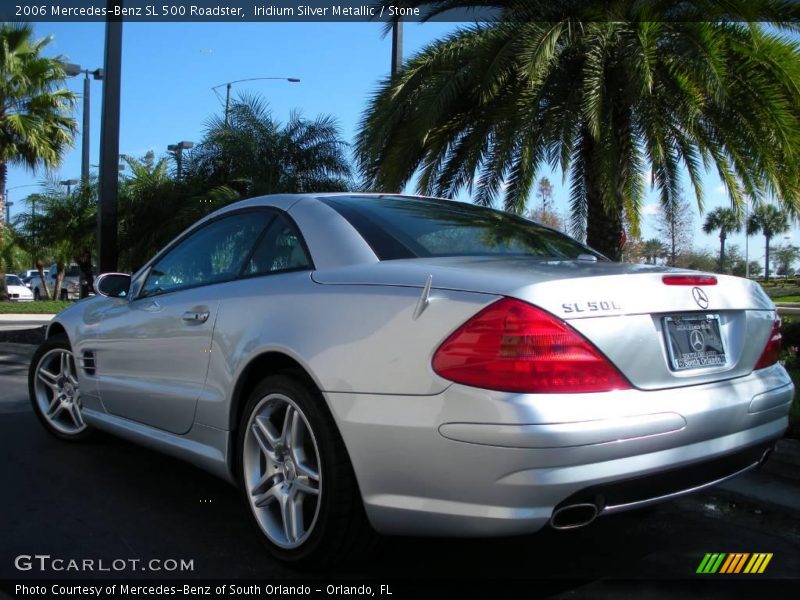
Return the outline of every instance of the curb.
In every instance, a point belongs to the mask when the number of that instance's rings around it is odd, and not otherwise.
[[[2,313],[0,316],[0,324],[5,322],[14,323],[18,321],[29,322],[38,322],[45,323],[51,321],[56,314],[50,314],[32,313],[28,314],[24,313]]]

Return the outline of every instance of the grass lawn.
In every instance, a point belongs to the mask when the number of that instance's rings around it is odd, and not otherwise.
[[[0,302],[0,314],[52,314],[57,313],[73,304],[73,302],[67,301],[34,301],[30,302]]]
[[[786,296],[784,297],[778,297],[772,298],[773,302],[780,303],[800,303],[800,296]]]

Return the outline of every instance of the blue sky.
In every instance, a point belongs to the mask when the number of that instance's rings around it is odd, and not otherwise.
[[[232,80],[266,76],[299,77],[302,81],[296,84],[279,81],[263,81],[235,85],[234,91],[259,92],[268,100],[277,118],[284,121],[294,108],[310,118],[324,112],[336,116],[346,140],[351,141],[368,98],[389,69],[391,41],[382,35],[382,25],[370,23],[156,23],[125,23],[123,37],[122,107],[120,152],[140,156],[152,148],[160,156],[169,144],[184,140],[199,141],[208,116],[223,109],[210,87]],[[48,51],[91,69],[103,66],[104,25],[100,23],[36,23],[35,28],[38,36],[54,36]],[[412,24],[406,25],[404,47],[406,57],[456,27],[449,23]],[[12,165],[8,183],[13,215],[27,208],[21,200],[36,188],[20,187],[37,183],[43,174],[34,175]],[[101,82],[92,82],[91,163],[97,164],[99,149]],[[706,211],[728,202],[715,173],[705,177]],[[78,178],[80,173],[80,137],[57,174],[61,179]],[[701,233],[702,217],[695,215],[695,248],[718,249],[718,238]],[[566,213],[567,190],[559,174],[543,173],[556,185],[556,208]],[[651,193],[645,211],[643,234],[647,237],[655,234],[653,214],[658,198]],[[751,260],[763,256],[763,237],[750,238]],[[82,93],[81,78],[70,79],[67,85],[77,93]],[[744,247],[744,235],[732,236],[731,242]],[[797,226],[791,231],[792,243],[797,243]],[[694,196],[687,188],[687,198],[694,203]]]

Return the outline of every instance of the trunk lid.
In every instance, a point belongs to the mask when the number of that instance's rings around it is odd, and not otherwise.
[[[742,278],[716,275],[717,285],[665,285],[662,277],[667,274],[696,272],[647,265],[575,261],[545,261],[513,257],[448,257],[444,258],[398,260],[313,272],[312,279],[323,284],[391,285],[422,287],[431,276],[434,301],[436,289],[461,290],[514,297],[540,307],[563,319],[582,334],[613,362],[635,387],[642,389],[659,389],[698,384],[744,376],[752,371],[768,340],[775,317],[774,305],[758,284]],[[725,363],[687,368],[678,367],[693,361],[689,338],[692,329],[697,329],[710,339],[720,337]],[[719,363],[722,353],[712,359]]]

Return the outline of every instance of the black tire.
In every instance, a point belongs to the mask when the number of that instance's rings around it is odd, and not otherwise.
[[[50,360],[50,356],[56,355],[55,350],[67,350],[71,355],[71,346],[66,335],[54,335],[41,344],[34,353],[29,369],[28,379],[29,397],[35,414],[45,429],[51,434],[61,440],[73,442],[83,441],[91,437],[94,433],[93,428],[85,423],[83,429],[71,432],[58,428],[45,414],[40,398],[38,394],[44,388],[37,389],[37,375],[40,365],[45,359]],[[79,389],[75,388],[78,392],[70,402],[79,401]],[[76,367],[73,356],[72,366]],[[67,413],[66,417],[71,418]]]
[[[38,287],[37,286],[34,290],[33,294],[34,296],[34,300],[39,301],[41,300],[41,293]]]
[[[252,521],[271,554],[279,560],[311,567],[324,567],[350,560],[370,551],[378,539],[367,519],[353,469],[346,449],[336,426],[319,391],[303,378],[291,372],[267,377],[258,384],[250,395],[244,408],[238,430],[237,449],[237,476]],[[318,448],[320,483],[319,506],[315,521],[305,541],[296,548],[284,548],[273,542],[255,516],[256,509],[250,502],[244,457],[247,426],[254,411],[262,400],[273,394],[280,394],[290,399],[303,414]]]

